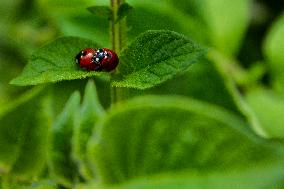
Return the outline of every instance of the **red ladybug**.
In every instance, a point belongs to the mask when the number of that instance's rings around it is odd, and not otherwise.
[[[115,69],[119,62],[119,60],[117,54],[113,51],[109,49],[105,48],[101,49],[104,51],[105,57],[102,59],[101,64],[103,69],[107,71],[110,71]],[[98,51],[101,50],[100,48]]]
[[[84,68],[88,70],[99,71],[103,70],[110,71],[114,69],[115,69],[118,64],[119,60],[117,55],[116,54],[116,53],[109,49],[105,48],[96,50],[97,49],[87,48],[78,53],[75,58],[77,63],[82,68]]]

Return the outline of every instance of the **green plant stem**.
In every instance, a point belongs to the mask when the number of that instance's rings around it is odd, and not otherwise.
[[[112,45],[112,49],[119,55],[121,50],[123,47],[123,42],[125,38],[125,31],[124,33],[126,26],[125,20],[120,20],[122,21],[116,22],[116,21],[118,17],[117,12],[118,14],[118,10],[121,4],[124,3],[124,0],[110,0],[111,6],[111,10],[110,29],[111,39]],[[119,100],[122,93],[122,89],[121,88],[111,87],[111,94],[112,104],[113,104]],[[117,72],[118,72],[117,68],[116,71]]]

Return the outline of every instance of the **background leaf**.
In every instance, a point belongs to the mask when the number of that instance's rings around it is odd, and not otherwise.
[[[51,122],[51,116],[49,99],[45,95],[42,88],[35,88],[25,94],[10,104],[6,104],[5,108],[0,113],[0,165],[0,169],[2,174],[8,173],[19,179],[30,179],[36,177],[40,172],[45,164],[47,149],[48,133]]]
[[[246,94],[246,99],[248,103],[256,115],[261,124],[261,125],[268,135],[268,137],[275,138],[283,138],[284,136],[284,99],[279,95],[270,90],[262,89],[254,89],[256,90],[252,90]]]
[[[132,39],[136,38],[138,34],[140,34],[149,30],[168,30],[175,31],[184,35],[202,44],[208,44],[209,40],[207,32],[208,32],[207,26],[204,23],[190,15],[183,13],[180,8],[176,8],[170,3],[163,1],[155,1],[147,0],[143,1],[135,0],[128,0],[127,2],[133,6],[134,8],[131,13],[127,17],[127,24],[129,28],[128,34],[128,38]],[[168,22],[164,22],[165,19]]]
[[[61,184],[68,187],[72,187],[78,175],[77,171],[77,167],[71,156],[72,154],[71,148],[72,148],[71,140],[73,135],[73,130],[76,124],[78,124],[79,105],[80,101],[80,95],[78,92],[74,92],[71,96],[62,112],[58,117],[53,126],[51,132],[52,137],[51,144],[49,154],[49,165],[51,173],[56,181]]]
[[[205,52],[205,51],[192,41],[177,33],[169,31],[159,31],[148,31],[141,35],[125,49],[122,52],[120,58],[120,63],[118,67],[119,73],[115,75],[111,85],[118,87],[126,87],[142,89],[149,88],[159,84],[171,78],[175,75],[184,71]]]
[[[153,175],[152,174],[186,171],[208,174],[213,171],[226,172],[233,172],[237,170],[249,170],[250,168],[268,164],[279,159],[283,159],[282,150],[274,147],[264,140],[258,137],[237,117],[215,106],[180,97],[144,96],[133,100],[125,104],[120,104],[107,115],[94,136],[89,146],[90,157],[93,159],[98,171],[98,175],[104,183],[121,183],[137,177]]]
[[[107,6],[94,6],[86,8],[93,14],[99,17],[110,19],[111,13],[111,11],[109,7]]]
[[[148,94],[169,95],[180,95],[197,99],[212,103],[223,107],[242,116],[244,115],[240,110],[234,98],[225,81],[224,77],[213,62],[205,58],[201,58],[197,63],[192,65],[185,73],[178,74],[171,79],[165,82],[158,86],[143,91],[135,89],[119,89],[124,100],[137,96]]]
[[[82,79],[87,77],[103,75],[105,73],[99,72],[89,72],[78,67],[78,66],[75,62],[75,57],[78,52],[83,49],[89,47],[93,48],[97,48],[99,46],[89,40],[75,37],[62,37],[47,45],[41,48],[34,52],[28,64],[25,68],[20,76],[10,82],[13,84],[18,85],[34,85],[49,82],[56,82],[64,80]]]
[[[87,143],[90,138],[92,134],[94,129],[95,123],[97,123],[100,118],[104,116],[104,110],[102,106],[100,105],[99,100],[97,95],[97,91],[93,81],[90,80],[86,86],[84,98],[83,103],[81,107],[80,118],[80,122],[77,127],[76,125],[74,130],[73,145],[73,149],[72,147],[74,157],[77,161],[79,165],[80,169],[80,173],[87,179],[91,179],[95,176],[90,166],[90,164],[87,158],[87,151],[86,153],[87,147]]]
[[[269,165],[250,169],[252,170],[242,170],[234,172],[224,173],[219,173],[213,172],[204,175],[200,174],[185,174],[181,175],[177,174],[173,175],[160,175],[150,178],[145,178],[133,181],[114,187],[102,187],[94,184],[86,185],[77,189],[89,189],[93,188],[106,189],[133,189],[131,188],[140,189],[178,189],[183,188],[206,189],[218,189],[222,188],[237,189],[248,189],[271,188],[282,188],[284,185],[283,178],[284,180],[284,175],[283,170],[279,169],[279,167],[284,165],[278,162],[268,166]]]
[[[264,44],[264,52],[267,58],[270,69],[271,73],[272,71],[273,82],[277,90],[284,92],[283,81],[284,83],[284,53],[283,55],[284,49],[284,35],[283,37],[284,29],[284,12],[281,17],[276,20],[276,21],[271,28],[268,34]]]
[[[228,55],[233,55],[237,53],[240,47],[244,34],[247,29],[249,22],[250,17],[249,16],[249,10],[250,0],[234,0],[230,1],[224,0],[204,0],[202,5],[203,7],[199,10],[203,10],[202,14],[210,32],[209,32],[212,45],[222,52]]]
[[[133,9],[134,8],[127,3],[124,3],[120,5],[118,10],[117,15],[118,16],[116,21],[114,22],[119,22],[119,21],[127,16]]]

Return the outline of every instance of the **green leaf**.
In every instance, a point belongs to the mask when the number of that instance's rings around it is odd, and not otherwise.
[[[148,31],[141,35],[125,49],[122,52],[120,58],[120,63],[118,67],[119,73],[115,75],[112,81],[112,85],[116,87],[125,87],[141,89],[149,88],[164,82],[179,73],[186,71],[188,67],[198,59],[204,52],[204,50],[196,44],[182,35],[171,31],[157,30],[159,31]]]
[[[56,82],[64,80],[82,79],[87,77],[98,76],[105,74],[101,72],[91,72],[84,70],[80,69],[75,62],[75,57],[78,52],[83,49],[88,47],[95,48],[99,47],[96,44],[89,40],[81,38],[73,37],[62,37],[48,44],[34,52],[30,59],[29,63],[24,69],[20,76],[11,81],[11,84],[20,85],[35,85],[43,83],[52,82]]]
[[[102,106],[100,105],[99,100],[97,94],[96,88],[93,81],[89,81],[87,85],[86,84],[85,94],[81,110],[80,124],[79,125],[75,127],[73,141],[73,155],[74,157],[77,161],[80,167],[80,172],[84,177],[88,179],[92,179],[94,175],[93,171],[90,168],[90,163],[88,162],[86,148],[87,150],[87,143],[93,132],[94,128],[95,125],[100,118],[104,116],[104,110]]]
[[[111,13],[111,11],[109,7],[107,6],[91,6],[93,7],[88,7],[87,10],[88,10],[93,14],[98,17],[100,17],[110,19]]]
[[[212,45],[222,52],[228,55],[235,55],[239,49],[242,44],[242,40],[247,29],[249,25],[250,17],[250,8],[251,0],[235,0],[231,1],[223,0],[182,0],[177,3],[173,0],[169,0],[172,4],[172,5],[182,10],[193,17],[197,20],[205,25],[206,30],[208,30],[207,34],[210,39]]]
[[[71,147],[72,149],[71,139],[73,135],[73,130],[76,124],[78,124],[79,105],[80,101],[80,96],[79,92],[74,92],[71,96],[61,114],[59,115],[52,128],[51,135],[52,133],[51,139],[52,137],[49,153],[49,166],[52,174],[56,180],[58,182],[67,187],[72,187],[77,178],[77,167],[71,156],[72,154]]]
[[[268,137],[277,138],[284,138],[284,125],[283,127],[284,119],[284,100],[283,98],[272,91],[267,90],[263,89],[256,89],[258,90],[253,90],[247,93],[246,96],[246,100],[253,110],[261,124],[261,125],[268,135]]]
[[[120,183],[137,177],[153,175],[153,174],[185,171],[203,173],[209,173],[213,171],[234,171],[265,164],[284,157],[282,153],[280,156],[280,149],[275,148],[262,139],[256,136],[240,119],[222,109],[215,106],[186,98],[181,97],[153,96],[146,96],[134,99],[124,104],[120,104],[109,112],[93,137],[88,147],[90,157],[96,166],[99,176],[104,183]]]
[[[26,188],[27,189],[56,189],[58,188],[56,183],[54,181],[48,180],[41,180],[43,181],[39,181],[32,183],[32,185],[31,186]]]
[[[264,52],[268,60],[269,65],[271,69],[272,73],[271,75],[274,80],[276,87],[281,90],[284,91],[283,83],[284,81],[284,53],[283,55],[284,49],[284,35],[283,37],[284,29],[284,12],[281,17],[274,23],[267,36],[264,45]]]
[[[119,89],[123,90],[122,97],[125,99],[146,94],[171,95],[180,95],[190,97],[215,104],[223,107],[242,116],[244,115],[240,110],[223,77],[216,66],[213,62],[206,59],[202,59],[196,64],[192,65],[190,69],[184,74],[179,74],[171,79],[158,86],[143,91],[135,89]]]
[[[120,5],[118,10],[117,15],[118,16],[115,22],[117,23],[118,22],[127,16],[133,9],[134,8],[127,3],[124,3]]]
[[[199,20],[189,15],[185,14],[171,4],[167,2],[163,1],[157,1],[147,0],[143,1],[134,0],[128,1],[134,8],[132,12],[127,17],[127,25],[129,26],[128,37],[131,39],[136,38],[138,34],[140,34],[149,30],[168,30],[175,31],[179,33],[183,34],[200,43],[204,44],[208,44],[209,41],[207,32],[208,32],[207,26]],[[167,20],[167,22],[164,21]]]
[[[272,165],[268,165],[259,167],[254,167],[249,170],[241,170],[234,172],[218,173],[214,172],[206,175],[196,174],[167,175],[161,175],[149,178],[145,178],[129,182],[122,185],[109,187],[103,187],[93,184],[94,185],[89,184],[84,187],[77,188],[79,189],[89,189],[93,188],[104,189],[164,189],[188,189],[192,188],[197,189],[218,189],[222,188],[231,189],[249,189],[272,188],[283,188],[284,184],[284,171],[279,167],[283,167],[283,163],[276,162],[278,163],[272,163]]]
[[[209,32],[212,44],[219,50],[226,54],[231,55],[236,54],[240,46],[245,32],[248,26],[250,18],[249,16],[250,0],[234,0],[230,1],[224,0],[205,0],[202,8],[203,12],[202,13],[209,28]]]
[[[0,116],[0,173],[8,173],[20,179],[29,179],[32,177],[36,177],[40,172],[45,164],[46,160],[48,132],[51,122],[51,116],[49,98],[45,96],[44,92],[42,88],[36,88],[29,91],[11,104],[6,104],[5,108],[1,109]]]

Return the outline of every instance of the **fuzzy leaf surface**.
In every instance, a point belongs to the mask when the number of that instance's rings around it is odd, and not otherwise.
[[[201,56],[205,51],[195,43],[184,36],[175,32],[163,30],[154,30],[152,31],[148,31],[140,35],[129,45],[122,52],[120,58],[120,63],[118,67],[119,73],[115,75],[112,81],[112,85],[118,87],[127,87],[131,88],[144,89],[152,87],[164,82],[179,73],[183,72]]]
[[[96,76],[104,74],[103,72],[92,72],[81,69],[75,62],[75,56],[83,49],[88,47],[97,49],[98,45],[91,41],[86,39],[75,37],[62,37],[44,46],[33,53],[28,64],[24,69],[21,75],[11,81],[11,84],[19,85],[23,86],[28,85],[35,85],[50,82],[56,82],[66,80],[83,79],[83,78]]]

